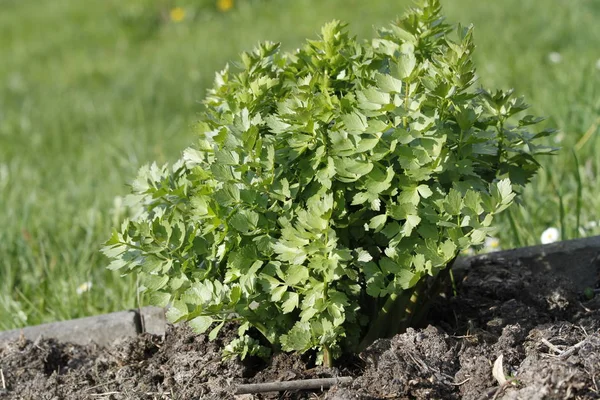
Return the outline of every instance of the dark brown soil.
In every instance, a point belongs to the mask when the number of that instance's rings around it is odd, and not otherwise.
[[[267,365],[258,360],[243,361],[221,361],[220,349],[235,334],[233,326],[212,343],[203,335],[195,335],[185,327],[170,327],[164,338],[145,334],[104,349],[93,346],[84,347],[42,339],[35,342],[17,341],[0,350],[0,399],[357,399],[600,399],[600,295],[590,301],[573,289],[574,285],[568,279],[558,278],[551,273],[534,274],[524,264],[504,263],[473,265],[468,269],[455,271],[457,296],[447,293],[436,301],[427,327],[408,331],[391,339],[379,340],[358,358],[348,358],[339,363],[340,368],[334,371],[314,368],[309,357],[279,354]],[[337,376],[354,376],[352,383],[325,391],[282,392],[265,395],[233,395],[237,384]],[[501,386],[492,373],[493,364],[503,355],[503,373],[507,381]],[[590,282],[592,288],[599,282]]]

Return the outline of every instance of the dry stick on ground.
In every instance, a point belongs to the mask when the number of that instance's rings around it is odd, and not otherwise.
[[[558,355],[558,359],[559,358],[564,360],[565,359],[574,353],[586,343],[588,339],[587,338],[582,341],[576,344],[565,350],[565,351]]]
[[[562,354],[563,352],[563,351],[546,339],[542,337],[541,342],[544,344],[551,350],[559,354]]]
[[[354,379],[350,377],[340,377],[338,378],[327,378],[315,379],[297,380],[276,382],[272,382],[252,384],[246,384],[238,385],[234,394],[249,394],[269,392],[277,392],[291,390],[303,390],[326,389],[339,384],[351,383]]]
[[[5,390],[6,390],[6,384],[4,376],[3,371],[4,370],[0,369],[0,376],[2,383],[2,389]]]
[[[460,382],[456,383],[452,382],[450,382],[447,384],[454,386],[461,386],[466,383],[470,381],[473,378],[469,377]]]

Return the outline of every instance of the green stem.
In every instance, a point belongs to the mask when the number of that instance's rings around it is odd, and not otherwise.
[[[425,294],[426,284],[426,279],[422,279],[417,285],[404,293],[401,301],[396,302],[396,307],[391,317],[387,332],[385,332],[385,337],[391,337],[399,333],[405,332],[407,328],[414,325],[415,317],[419,310],[419,306]]]
[[[358,347],[358,352],[363,351],[376,340],[379,338],[390,337],[403,332],[410,326],[418,326],[423,324],[431,306],[432,301],[435,297],[443,288],[444,283],[450,275],[450,270],[456,258],[456,256],[447,266],[434,277],[421,279],[414,287],[403,291],[400,295],[396,294],[391,294],[378,314],[376,319],[370,327],[367,333]]]
[[[377,318],[370,328],[366,335],[362,341],[359,345],[358,350],[360,352],[364,350],[378,338],[380,337],[391,316],[390,312],[394,307],[396,301],[399,297],[397,293],[392,293],[388,298],[386,302],[379,312]]]
[[[328,346],[323,346],[323,366],[327,368],[332,368],[333,366],[333,359],[332,359],[330,350]]]
[[[252,325],[270,342],[272,341],[270,340],[269,339],[268,332],[269,332],[266,326],[262,323],[258,321],[252,321],[251,324]]]

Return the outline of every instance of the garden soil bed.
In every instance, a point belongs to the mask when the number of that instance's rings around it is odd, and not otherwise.
[[[169,326],[165,337],[146,334],[124,340],[106,348],[59,343],[48,338],[33,342],[23,339],[15,341],[0,349],[0,399],[348,399],[600,399],[600,294],[589,300],[564,275],[533,268],[517,260],[481,260],[469,266],[455,270],[456,296],[449,292],[437,299],[426,327],[414,329],[390,339],[379,340],[359,357],[342,359],[334,371],[315,367],[310,356],[276,354],[269,365],[255,359],[243,361],[221,361],[220,349],[235,334],[235,327],[226,328],[216,342],[210,343],[205,335],[195,335],[185,326]],[[354,381],[323,390],[235,395],[236,388],[241,384],[331,377],[352,376]],[[501,355],[503,374],[508,380],[502,385],[492,372],[494,364]],[[598,272],[599,262],[595,261],[589,267]],[[589,284],[592,289],[599,284],[597,279]]]

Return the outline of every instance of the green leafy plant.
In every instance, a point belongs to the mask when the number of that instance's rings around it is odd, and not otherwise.
[[[542,118],[514,116],[528,107],[509,92],[474,89],[475,71],[471,57],[474,49],[472,27],[451,27],[444,22],[438,0],[425,0],[370,41],[360,43],[349,35],[344,24],[334,21],[324,26],[319,40],[311,40],[294,53],[282,53],[277,44],[264,43],[251,53],[243,53],[241,68],[233,73],[228,67],[219,74],[205,101],[206,109],[198,126],[199,139],[172,167],[151,165],[140,169],[130,200],[137,210],[105,244],[104,253],[113,260],[109,268],[138,274],[152,303],[168,307],[169,321],[187,321],[197,332],[208,332],[213,339],[227,320],[240,321],[239,339],[226,349],[229,354],[265,354],[258,341],[247,334],[255,327],[275,350],[304,352],[315,348],[328,366],[340,352],[361,350],[378,337],[390,336],[419,321],[427,310],[427,303],[460,250],[484,242],[495,215],[510,206],[519,190],[539,169],[535,156],[553,151],[536,143],[553,130],[531,131]]]

